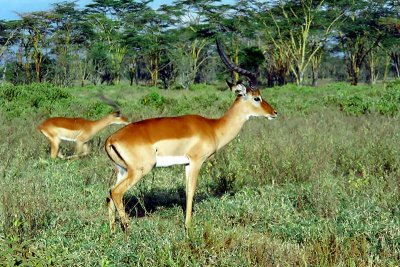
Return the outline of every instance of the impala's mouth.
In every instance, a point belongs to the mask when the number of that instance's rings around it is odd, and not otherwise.
[[[276,118],[277,116],[278,115],[273,115],[269,114],[266,116],[268,120],[272,120]]]

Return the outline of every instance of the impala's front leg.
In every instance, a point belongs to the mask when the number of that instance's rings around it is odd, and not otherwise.
[[[84,143],[82,147],[81,156],[85,156],[89,154],[90,150],[88,143]]]
[[[62,154],[59,150],[59,146],[61,141],[59,138],[55,138],[51,139],[49,138],[51,146],[51,158],[55,159],[57,156],[61,158],[63,158]]]
[[[83,150],[84,150],[84,143],[82,141],[76,140],[75,153],[73,156],[70,157],[74,157],[78,158],[81,155]]]
[[[185,166],[186,182],[186,210],[185,227],[188,229],[190,226],[192,214],[193,199],[197,183],[197,178],[200,170],[201,164],[193,161],[191,161],[190,164]]]

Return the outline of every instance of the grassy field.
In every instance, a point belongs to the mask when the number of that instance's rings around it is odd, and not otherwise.
[[[116,177],[111,164],[103,149],[104,139],[120,127],[112,126],[99,133],[90,143],[91,153],[80,160],[50,160],[48,141],[34,128],[43,120],[51,116],[77,116],[96,119],[112,111],[96,97],[100,91],[121,104],[122,112],[133,121],[156,116],[171,116],[194,113],[210,117],[220,117],[235,99],[231,92],[219,90],[225,87],[199,85],[191,91],[172,91],[124,86],[72,88],[58,88],[46,85],[18,86],[0,86],[0,174],[0,266],[55,266],[398,266],[400,261],[400,83],[385,88],[334,84],[318,88],[304,87],[300,89],[290,86],[263,90],[262,94],[278,111],[278,118],[274,122],[255,117],[248,122],[237,138],[202,166],[196,195],[192,228],[185,234],[183,206],[185,202],[184,170],[182,166],[155,169],[125,196],[125,201],[131,216],[131,230],[124,234],[119,227],[114,235],[109,235],[108,216],[105,198]],[[63,151],[69,155],[74,151],[71,144],[63,143]]]

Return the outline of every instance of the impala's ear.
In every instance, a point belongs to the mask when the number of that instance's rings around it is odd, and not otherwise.
[[[247,93],[246,87],[241,83],[239,83],[237,84],[230,89],[237,95],[240,96],[246,96],[246,91]]]
[[[226,82],[229,87],[230,91],[234,92],[236,95],[241,96],[245,95],[246,93],[246,88],[239,80],[237,84],[235,84],[227,80],[226,81]]]

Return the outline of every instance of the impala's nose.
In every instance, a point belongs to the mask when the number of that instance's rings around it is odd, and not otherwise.
[[[273,110],[272,114],[271,114],[268,116],[266,117],[270,120],[271,120],[277,117],[277,111],[275,110]]]

